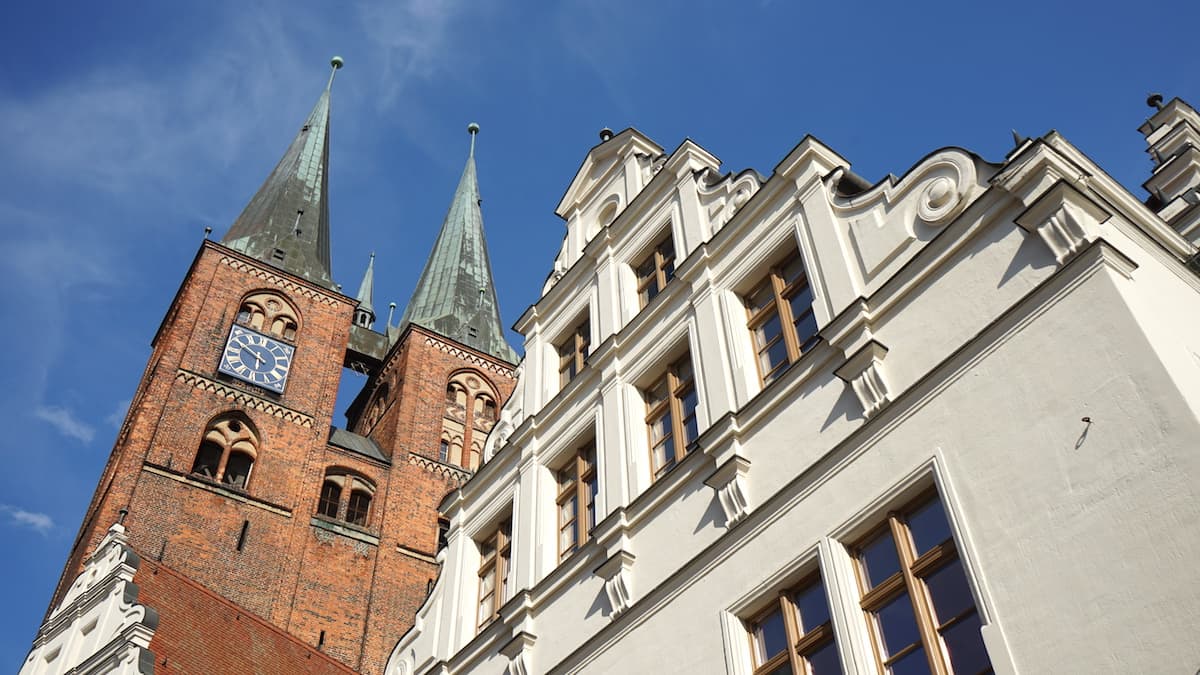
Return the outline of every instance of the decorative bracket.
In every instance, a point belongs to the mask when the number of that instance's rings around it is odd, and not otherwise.
[[[1065,263],[1099,236],[1098,229],[1100,224],[1108,220],[1112,215],[1093,200],[1065,181],[1060,180],[1031,204],[1028,208],[1015,219],[1017,224],[1026,231],[1040,236],[1059,264]]]
[[[719,502],[725,514],[727,527],[731,527],[744,518],[750,512],[747,494],[747,477],[750,464],[749,460],[739,455],[733,455],[713,472],[704,482],[716,491]]]
[[[522,631],[517,633],[513,638],[500,648],[501,654],[507,657],[509,661],[506,671],[506,675],[527,675],[531,672],[529,652],[537,638],[531,633]]]
[[[887,348],[872,339],[847,360],[835,373],[841,379],[850,384],[863,407],[865,417],[871,418],[891,400],[882,366],[882,361],[888,352]]]
[[[626,549],[618,550],[595,570],[595,574],[604,578],[604,586],[613,614],[614,618],[624,612],[632,604],[631,583],[631,569],[636,557]]]

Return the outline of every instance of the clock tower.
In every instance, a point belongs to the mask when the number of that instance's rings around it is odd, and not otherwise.
[[[516,354],[504,339],[483,234],[474,158],[474,124],[470,154],[437,243],[400,325],[373,329],[373,259],[356,298],[343,294],[331,275],[328,182],[331,84],[343,60],[335,57],[328,85],[278,164],[219,243],[205,239],[153,339],[149,361],[82,524],[50,608],[55,607],[122,510],[130,548],[361,672],[381,673],[390,649],[411,623],[438,571],[438,505],[443,496],[471,477],[497,410],[513,389]],[[334,408],[341,374],[346,366],[368,374],[368,384],[350,408],[346,428],[334,426]]]

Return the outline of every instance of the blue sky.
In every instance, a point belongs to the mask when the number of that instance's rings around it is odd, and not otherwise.
[[[1010,128],[1032,137],[1056,128],[1140,197],[1150,166],[1137,126],[1150,113],[1143,101],[1151,89],[1200,104],[1196,3],[1088,3],[1084,12],[1047,3],[873,3],[572,1],[551,4],[473,0],[392,0],[386,3],[152,2],[9,3],[0,32],[0,252],[0,322],[1,422],[9,431],[0,447],[0,530],[8,544],[0,569],[14,583],[0,636],[0,670],[17,667],[28,648],[149,352],[149,343],[208,226],[221,236],[282,154],[323,88],[332,54],[347,60],[334,85],[330,185],[335,279],[354,290],[371,251],[377,251],[376,308],[406,301],[435,237],[467,155],[467,122],[481,123],[477,155],[485,221],[504,322],[509,325],[535,300],[565,231],[553,210],[600,128],[636,126],[669,150],[688,136],[721,158],[729,171],[752,167],[765,174],[808,132],[851,160],[854,171],[873,181],[902,172],[935,148],[957,144],[998,162],[1012,145]],[[347,376],[349,396],[362,380]]]

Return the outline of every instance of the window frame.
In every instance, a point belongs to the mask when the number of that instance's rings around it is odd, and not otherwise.
[[[747,326],[751,336],[751,342],[760,383],[765,386],[781,375],[817,342],[819,337],[816,331],[801,340],[797,327],[798,320],[814,314],[813,302],[809,303],[807,310],[799,317],[793,315],[791,300],[797,295],[807,290],[811,299],[812,289],[800,251],[796,248],[786,257],[772,266],[764,277],[742,296],[747,313]],[[765,372],[761,357],[782,338],[785,345],[786,359]],[[759,346],[759,331],[774,317],[778,317],[780,334],[766,341],[763,346]],[[765,287],[770,287],[771,300],[756,309],[752,307],[752,299]],[[783,272],[794,262],[799,264],[799,273],[796,278],[789,282]]]
[[[218,414],[205,425],[189,474],[229,489],[240,491],[247,491],[261,447],[261,440],[257,429],[247,416],[238,412]],[[239,483],[229,480],[228,468],[231,460],[235,455],[245,457],[247,461],[244,479]],[[216,464],[212,468],[212,475],[206,475],[199,464],[202,454],[210,444],[218,452]],[[232,428],[232,424],[238,424],[237,430]]]
[[[480,632],[497,618],[507,592],[508,582],[508,575],[511,569],[511,542],[512,520],[508,518],[501,522],[487,537],[477,542],[480,553],[480,565],[478,575],[479,585],[476,612],[477,628]],[[493,585],[490,593],[484,594],[484,578],[490,571],[493,575]],[[491,602],[486,618],[480,618],[488,594]],[[489,552],[485,553],[485,546],[489,547]]]
[[[668,231],[667,235],[656,243],[651,251],[640,259],[632,266],[636,282],[637,293],[639,301],[639,308],[644,308],[655,298],[662,293],[665,287],[675,276],[675,262],[677,255],[672,233]],[[642,270],[650,266],[649,272],[643,274]],[[649,289],[654,286],[653,294]],[[669,255],[664,254],[669,249]]]
[[[647,409],[645,418],[649,448],[651,481],[656,481],[682,461],[695,439],[686,437],[687,419],[696,418],[699,406],[698,390],[696,386],[695,370],[690,358],[690,352],[685,354],[670,364],[664,373],[641,390]],[[670,435],[662,437],[657,444],[654,438],[654,427],[669,415],[671,422]],[[665,460],[662,466],[655,466],[655,448],[664,443],[670,443],[670,457]],[[666,395],[661,401],[651,404],[649,393],[665,381]],[[688,394],[694,395],[695,405],[689,410],[684,409],[684,401]],[[686,378],[680,378],[680,372],[685,365],[690,375]],[[697,418],[697,437],[699,431]]]
[[[564,467],[554,472],[557,485],[556,507],[558,562],[561,563],[586,544],[596,523],[596,497],[598,492],[597,448],[594,438],[576,449]],[[564,522],[563,505],[572,499],[575,504],[573,514],[570,519]],[[569,524],[575,534],[569,547],[564,546],[563,531]],[[580,522],[581,515],[584,519],[581,527]],[[565,473],[568,481],[562,480]]]
[[[325,473],[318,494],[317,507],[315,513],[317,517],[362,529],[369,528],[374,510],[377,487],[373,481],[355,471],[339,467],[329,467]],[[332,516],[322,510],[323,506],[328,503],[325,496],[326,486],[332,484],[337,488],[336,515]],[[367,503],[360,522],[351,521],[351,501],[357,495],[365,496]]]
[[[751,675],[767,675],[786,663],[790,666],[792,673],[807,674],[809,670],[804,660],[813,653],[831,644],[837,649],[836,633],[833,624],[833,614],[827,587],[818,569],[805,576],[798,582],[778,592],[772,602],[743,622],[751,651]],[[755,633],[764,620],[778,610],[783,618],[787,648],[759,664],[759,645]],[[805,632],[800,622],[802,618],[794,599],[796,595],[815,585],[819,586],[822,598],[826,601],[827,621]],[[839,653],[839,667],[841,662]]]
[[[923,649],[932,675],[952,675],[954,671],[948,651],[942,639],[942,632],[975,614],[982,620],[979,603],[969,579],[965,579],[972,607],[939,624],[935,616],[932,599],[925,579],[959,560],[963,576],[967,574],[964,558],[960,550],[941,493],[934,487],[923,491],[897,508],[889,510],[882,523],[873,527],[848,548],[858,584],[859,604],[871,638],[872,652],[877,666],[883,673],[894,663],[919,648]],[[892,655],[885,657],[886,646],[875,613],[906,594],[909,600],[917,630],[918,642],[910,644]],[[923,508],[931,505],[941,510],[947,526],[948,538],[919,556],[907,519]],[[885,534],[890,536],[900,569],[871,587],[863,556],[864,549]],[[991,655],[984,649],[991,666]]]
[[[556,346],[558,357],[559,387],[563,388],[578,375],[586,364],[586,360],[590,346],[590,318],[585,318],[565,339]]]

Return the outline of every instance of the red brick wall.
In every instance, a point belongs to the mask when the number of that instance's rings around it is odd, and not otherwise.
[[[313,646],[325,631],[324,651],[362,672],[381,673],[391,648],[411,624],[436,574],[437,505],[462,478],[452,468],[410,461],[412,454],[437,460],[446,382],[452,374],[467,367],[491,383],[501,403],[512,393],[511,367],[414,326],[367,385],[370,392],[381,382],[390,382],[390,404],[369,433],[393,460],[389,465],[326,445],[354,308],[351,299],[318,288],[210,242],[204,243],[156,339],[149,364],[84,521],[62,578],[75,579],[83,556],[92,550],[124,507],[131,511],[125,520],[132,546]],[[248,293],[268,289],[291,300],[300,317],[295,356],[284,395],[275,396],[216,374],[219,359],[240,302]],[[208,420],[228,410],[242,410],[256,426],[261,445],[245,491],[207,484],[188,475]],[[365,541],[312,525],[321,485],[328,467],[346,467],[376,484],[370,519],[362,533],[379,541]],[[239,551],[238,539],[247,521],[246,537]],[[67,588],[61,581],[54,604]],[[368,433],[357,420],[351,427]]]

